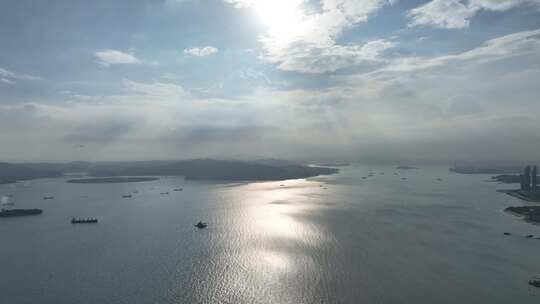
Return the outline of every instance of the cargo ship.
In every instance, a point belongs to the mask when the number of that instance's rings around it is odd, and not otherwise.
[[[88,218],[84,219],[80,218],[79,219],[75,218],[72,218],[71,221],[72,224],[79,224],[94,223],[98,223],[98,219],[96,218]]]
[[[1,209],[0,212],[0,217],[12,217],[21,216],[38,215],[43,213],[44,212],[40,209]]]

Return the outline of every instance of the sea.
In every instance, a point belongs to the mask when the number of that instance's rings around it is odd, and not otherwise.
[[[84,184],[65,183],[68,178],[41,179],[0,186],[0,195],[11,195],[16,208],[41,208],[43,215],[0,219],[0,303],[13,304],[55,303],[59,304],[130,303],[291,303],[540,303],[540,290],[526,283],[540,274],[540,239],[526,238],[529,233],[540,237],[540,226],[531,224],[503,211],[505,207],[526,205],[523,201],[495,191],[516,186],[489,182],[490,175],[464,175],[451,172],[444,166],[422,166],[416,170],[398,170],[392,166],[352,164],[341,168],[338,174],[286,181],[232,183],[191,181],[178,177],[163,177],[155,181],[134,183]],[[100,219],[98,224],[70,224],[71,217]],[[193,226],[199,221],[208,222],[208,227],[202,230]],[[43,196],[55,196],[45,201]]]

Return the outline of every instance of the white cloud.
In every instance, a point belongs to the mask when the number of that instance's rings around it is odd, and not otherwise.
[[[363,64],[369,65],[384,62],[381,54],[386,50],[394,47],[396,43],[382,39],[368,42],[361,46],[356,45],[346,46],[337,44],[324,47],[320,47],[310,44],[299,44],[289,46],[286,51],[269,51],[265,58],[269,62],[277,64],[279,69],[287,71],[296,71],[306,73],[319,73],[334,72],[338,70]]]
[[[11,85],[15,84],[15,81],[5,78],[0,78],[0,82],[4,83],[5,84]]]
[[[407,15],[411,20],[408,26],[425,26],[427,25],[442,28],[457,29],[469,27],[471,18],[477,14],[480,10],[493,11],[505,11],[523,5],[540,6],[540,0],[435,0],[411,10]]]
[[[123,85],[124,89],[131,94],[135,94],[154,97],[155,98],[163,98],[170,99],[167,101],[176,100],[182,98],[190,98],[190,95],[182,86],[174,84],[157,82],[153,83],[145,83],[137,82],[127,79],[123,79]]]
[[[316,73],[333,72],[348,66],[369,63],[376,59],[372,55],[379,55],[383,49],[390,47],[390,41],[383,45],[370,44],[362,45],[340,45],[336,41],[345,30],[366,21],[373,14],[385,6],[394,4],[396,0],[321,0],[321,11],[315,13],[307,11],[302,5],[306,2],[301,0],[224,0],[238,8],[253,8],[260,16],[261,20],[266,21],[267,32],[259,38],[265,50],[262,58],[275,64],[279,69],[309,73]],[[377,46],[379,51],[373,52]]]
[[[431,58],[415,57],[410,57],[394,59],[385,67],[377,71],[396,72],[408,72],[462,62],[469,62],[482,63],[495,60],[522,55],[540,53],[540,29],[536,30],[519,32],[495,38],[484,42],[482,46],[457,54],[440,56]]]
[[[200,57],[208,56],[216,53],[219,51],[218,48],[211,46],[206,46],[201,48],[197,47],[188,49],[184,49],[184,54],[187,55],[195,56]]]
[[[476,8],[472,9],[465,4],[458,0],[433,0],[433,1],[412,10],[408,13],[408,17],[412,19],[408,26],[431,25],[443,28],[464,28],[469,26],[470,19],[476,12]]]
[[[21,73],[14,72],[0,67],[0,82],[6,84],[10,85],[14,85],[16,82],[16,80],[37,80],[41,79],[40,77]]]
[[[138,64],[143,62],[133,55],[135,54],[123,52],[118,50],[107,49],[109,50],[99,51],[94,54],[97,59],[99,60],[98,63],[106,67],[113,65],[122,64]]]

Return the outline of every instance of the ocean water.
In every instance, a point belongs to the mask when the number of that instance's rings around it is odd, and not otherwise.
[[[393,167],[354,165],[342,168],[339,174],[303,180],[251,183],[219,183],[187,181],[181,178],[165,177],[153,182],[117,184],[67,184],[64,179],[45,179],[0,186],[0,194],[12,194],[18,208],[42,208],[45,212],[40,216],[0,219],[0,303],[262,303],[540,303],[540,290],[527,285],[528,280],[540,274],[540,241],[522,237],[528,234],[540,235],[540,226],[532,225],[501,211],[507,206],[524,204],[516,199],[494,191],[509,186],[486,182],[488,175],[461,175],[450,172],[446,167],[423,167],[419,170],[396,171]],[[99,224],[73,226],[69,221],[73,217],[99,217]],[[193,225],[200,220],[209,222],[208,228],[199,231]],[[126,199],[120,196],[136,191],[132,198]],[[55,196],[54,200],[42,200],[47,195]],[[370,171],[375,175],[364,180]],[[171,190],[183,187],[180,193]]]

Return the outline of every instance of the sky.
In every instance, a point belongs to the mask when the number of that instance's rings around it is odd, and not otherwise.
[[[0,8],[0,161],[33,161],[186,159],[204,157],[227,158],[278,158],[298,160],[404,162],[507,161],[539,160],[540,143],[540,0],[184,0],[49,0],[1,0]]]

